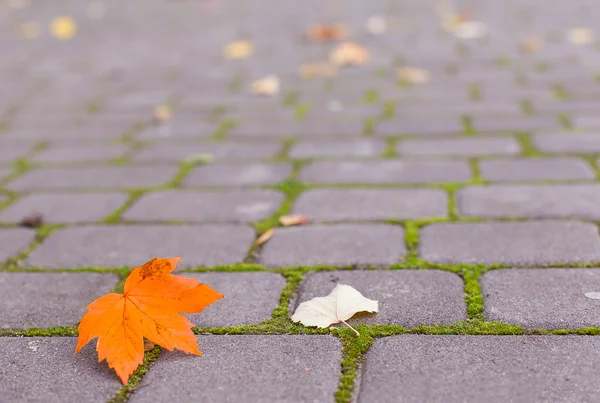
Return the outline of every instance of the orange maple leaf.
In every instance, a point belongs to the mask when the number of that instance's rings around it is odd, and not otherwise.
[[[132,271],[126,280],[124,286],[124,294],[110,293],[99,298],[90,304],[78,327],[79,335],[75,354],[91,340],[97,337],[98,362],[106,359],[109,366],[115,370],[124,385],[128,382],[129,377],[143,361],[144,351],[143,337],[171,351],[175,348],[191,354],[202,355],[198,348],[196,338],[191,330],[193,324],[178,312],[189,313],[198,312],[223,296],[208,286],[200,283],[195,279],[170,274],[175,268],[181,257],[175,258],[155,258]]]

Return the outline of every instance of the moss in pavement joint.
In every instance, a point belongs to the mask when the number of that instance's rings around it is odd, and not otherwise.
[[[383,158],[394,158],[398,156],[396,149],[396,145],[397,141],[396,139],[392,139],[388,138],[384,140],[386,141],[386,147],[382,155]]]
[[[388,120],[392,119],[395,115],[396,107],[396,102],[392,100],[388,100],[383,103],[383,110],[381,116],[382,120]]]
[[[568,130],[572,130],[574,127],[569,115],[563,112],[563,113],[558,114],[558,119],[560,123],[563,127],[564,128]]]
[[[226,139],[228,135],[230,130],[231,130],[237,126],[237,121],[233,119],[225,119],[220,122],[219,126],[211,137],[210,139],[220,141]]]
[[[520,107],[523,114],[527,116],[531,116],[535,114],[535,110],[533,106],[533,103],[528,99],[521,99],[520,102]]]
[[[294,116],[296,120],[301,121],[305,119],[311,107],[307,104],[302,102],[300,102],[295,105]]]
[[[374,131],[377,124],[377,119],[374,117],[365,117],[364,121],[363,132],[363,136],[368,137],[372,136]]]
[[[332,333],[339,338],[343,345],[341,367],[341,376],[335,396],[336,403],[351,403],[355,388],[355,381],[358,375],[364,356],[374,341],[367,326],[359,325],[355,328],[360,332],[360,337],[350,330],[352,329],[342,328],[337,329]]]
[[[561,84],[554,84],[552,87],[553,93],[555,98],[559,100],[565,100],[570,98],[570,94],[568,92]]]
[[[300,97],[298,92],[296,91],[288,91],[284,97],[283,102],[283,106],[287,107],[291,107],[295,106],[298,102]]]
[[[469,158],[468,162],[470,166],[473,178],[471,182],[473,183],[471,184],[484,184],[486,183],[485,179],[481,176],[480,168],[479,167],[479,162],[477,158]]]
[[[366,104],[374,104],[378,101],[379,97],[379,92],[375,89],[368,89],[370,90],[366,90],[363,94],[363,102]]]
[[[113,398],[108,401],[108,403],[122,403],[127,402],[132,393],[134,393],[143,377],[159,357],[162,350],[159,346],[155,346],[151,351],[145,352],[143,362],[134,372],[130,377],[128,384],[122,386],[121,388]]]
[[[464,134],[468,136],[475,135],[476,131],[473,125],[473,120],[471,116],[463,115],[462,114],[461,118],[463,129]]]
[[[56,336],[70,337],[77,336],[78,332],[76,327],[68,326],[64,326],[62,327],[40,328],[31,328],[23,330],[0,329],[0,337],[58,337]]]
[[[521,148],[521,155],[525,157],[537,157],[541,155],[541,153],[535,146],[532,141],[529,133],[525,132],[517,132],[515,137],[518,142]]]
[[[468,89],[468,96],[471,101],[480,101],[482,98],[482,96],[480,88],[477,84],[469,84]]]

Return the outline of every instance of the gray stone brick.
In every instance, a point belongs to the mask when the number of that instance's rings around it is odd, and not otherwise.
[[[557,118],[551,115],[522,116],[518,115],[500,118],[496,116],[476,116],[472,116],[472,125],[475,130],[479,132],[511,132],[522,131],[559,130],[561,125]]]
[[[13,329],[44,328],[59,326],[76,326],[86,311],[86,306],[97,298],[109,292],[119,281],[118,277],[113,274],[85,273],[26,273],[6,272],[0,274],[0,293],[3,297],[0,303],[0,327]]]
[[[180,268],[231,264],[243,261],[255,235],[251,227],[234,225],[204,226],[160,226],[156,225],[136,226],[130,225],[124,226],[112,225],[108,226],[78,227],[59,229],[32,252],[26,261],[27,265],[38,267],[53,268],[98,267],[120,267],[125,266],[136,267],[155,257],[164,257],[179,256],[183,257]],[[70,244],[73,248],[64,248]]]
[[[37,169],[30,171],[10,182],[7,187],[15,191],[66,189],[91,188],[136,188],[162,185],[172,179],[177,171],[177,166],[157,165],[151,166],[113,166],[66,168],[51,168]]]
[[[589,164],[581,159],[557,157],[558,158],[539,158],[517,159],[502,159],[484,160],[479,163],[481,176],[491,181],[505,182],[514,181],[557,180],[594,179],[595,175]]]
[[[83,127],[56,129],[42,127],[35,129],[25,129],[13,128],[6,136],[10,139],[21,139],[45,141],[58,140],[75,140],[79,141],[88,140],[113,140],[121,137],[127,132],[127,128],[111,127],[90,128],[82,126]]]
[[[293,158],[316,158],[339,157],[370,157],[379,155],[383,153],[386,147],[383,141],[366,139],[362,140],[330,141],[303,141],[298,143],[293,146],[289,154]]]
[[[203,139],[207,139],[217,132],[218,126],[213,124],[209,124],[203,123],[196,119],[198,121],[190,122],[182,122],[174,121],[159,125],[150,125],[141,131],[136,137],[137,138],[142,140],[149,139],[172,138],[186,138],[190,139],[194,138]]]
[[[572,185],[496,185],[477,187],[470,187],[460,190],[457,195],[459,215],[494,218],[511,217],[546,218],[578,218],[596,220],[600,220],[600,185],[595,184],[583,185],[576,184]]]
[[[355,288],[368,298],[379,301],[379,314],[358,314],[348,323],[393,324],[409,328],[421,325],[450,324],[466,319],[466,308],[464,300],[464,284],[459,276],[452,273],[435,270],[368,270],[366,271],[342,271],[310,273],[302,284],[299,299],[291,311],[293,313],[300,303],[314,298],[328,295],[337,283],[349,285]]]
[[[42,213],[45,223],[64,223],[95,222],[103,219],[127,201],[128,196],[124,194],[114,193],[57,193],[53,194],[49,193],[41,193],[39,194],[30,194],[17,201],[0,212],[0,222],[5,222],[18,223],[25,217],[35,212]]]
[[[33,230],[22,228],[0,228],[0,264],[12,257],[13,257],[27,249],[30,243],[34,240],[35,234]]]
[[[445,191],[433,189],[318,189],[304,192],[296,201],[294,207],[294,213],[302,214],[316,221],[349,221],[395,219],[412,219],[436,217],[447,217],[447,195]]]
[[[427,156],[452,155],[455,156],[474,156],[496,154],[516,154],[520,152],[520,146],[514,138],[510,137],[491,137],[475,138],[466,138],[415,140],[406,140],[400,141],[397,145],[397,152],[402,155]]]
[[[201,282],[207,284],[226,297],[207,307],[201,313],[187,315],[196,326],[203,327],[219,327],[258,323],[271,318],[273,310],[279,305],[281,292],[285,286],[285,278],[279,274],[260,272],[204,272],[200,273],[185,273],[186,277],[196,278]]]
[[[386,160],[382,161],[350,161],[336,162],[330,161],[315,162],[306,166],[300,173],[300,180],[311,183],[415,183],[468,181],[471,177],[471,172],[468,163],[464,161],[447,161]]]
[[[284,199],[284,195],[279,192],[268,190],[258,190],[206,192],[173,190],[175,191],[155,192],[147,194],[134,204],[122,217],[127,220],[142,221],[158,221],[179,220],[189,222],[254,222],[272,215],[279,207]]]
[[[598,308],[600,301],[585,297],[586,292],[597,292],[600,288],[600,269],[507,269],[488,272],[481,279],[482,289],[485,305],[485,315],[488,320],[505,322],[519,325],[528,329],[538,328],[549,329],[570,329],[600,326],[600,312]]]
[[[239,122],[237,126],[229,131],[229,137],[267,137],[265,138],[296,136],[319,136],[323,137],[328,136],[335,136],[339,135],[356,137],[361,135],[364,130],[364,122],[358,119],[346,120],[311,120],[313,121],[278,120],[266,119],[261,121],[245,121]]]
[[[266,243],[262,251],[260,258],[261,263],[273,267],[324,265],[347,266],[386,266],[399,261],[406,252],[404,241],[404,230],[398,226],[379,224],[363,225],[341,224],[338,225],[294,227],[277,229],[273,238]]]
[[[10,402],[39,402],[62,403],[95,402],[108,401],[123,387],[111,368],[107,367],[106,362],[98,363],[97,354],[94,349],[95,343],[91,343],[82,349],[77,355],[73,353],[77,344],[77,337],[1,337],[0,342],[0,388],[3,400]]]
[[[281,182],[288,178],[292,171],[291,165],[279,163],[269,164],[252,163],[254,164],[225,164],[203,165],[196,168],[188,175],[184,181],[184,186],[242,186],[273,185]]]
[[[97,145],[77,146],[63,146],[51,147],[36,154],[32,159],[35,163],[70,163],[93,162],[105,162],[111,159],[123,157],[127,150],[127,146],[105,145],[95,144]]]
[[[133,157],[134,161],[150,162],[163,161],[173,162],[178,161],[182,161],[200,154],[207,154],[218,160],[241,159],[245,160],[256,159],[260,159],[272,157],[278,153],[282,147],[282,144],[278,142],[264,142],[257,142],[248,143],[240,142],[216,142],[192,144],[188,144],[160,143],[141,150]]]
[[[12,161],[20,158],[24,158],[33,148],[33,144],[20,143],[13,142],[3,141],[0,136],[0,164],[7,164]]]
[[[533,135],[533,144],[541,151],[545,152],[562,153],[596,153],[600,152],[600,134],[586,133],[566,133],[562,134],[549,134]]]
[[[324,335],[206,335],[198,337],[202,357],[191,357],[179,352],[163,353],[143,379],[139,388],[129,399],[133,403],[152,401],[198,401],[232,403],[242,400],[257,403],[278,402],[282,403],[303,402],[325,403],[333,401],[338,385],[342,346],[338,339]]]
[[[421,120],[391,120],[380,123],[376,126],[374,131],[375,135],[382,135],[389,136],[410,134],[427,136],[430,135],[449,135],[462,133],[464,129],[460,116],[441,119]]]
[[[591,224],[579,222],[545,220],[530,222],[497,222],[436,224],[427,226],[421,231],[420,250],[422,258],[429,261],[444,263],[480,263],[489,264],[496,263],[521,266],[541,264],[562,264],[600,261],[600,239],[597,228]]]
[[[358,403],[397,403],[399,395],[406,402],[442,402],[453,403],[476,402],[509,402],[521,403],[547,401],[558,402],[594,402],[598,395],[597,368],[600,363],[597,352],[600,347],[600,338],[583,336],[505,336],[402,335],[378,339],[368,351],[362,373]]]

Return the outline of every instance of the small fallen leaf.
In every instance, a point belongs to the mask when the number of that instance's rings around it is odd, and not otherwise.
[[[539,37],[535,36],[530,36],[522,39],[519,46],[520,51],[524,53],[534,53],[540,50],[544,43],[543,39]]]
[[[306,326],[315,326],[321,328],[326,328],[332,324],[343,323],[351,329],[358,335],[361,335],[352,327],[346,321],[359,312],[378,312],[378,302],[365,297],[356,289],[348,285],[337,284],[330,294],[325,297],[317,297],[300,304],[291,318],[293,322],[299,322]]]
[[[144,338],[144,351],[147,352],[152,350],[155,346],[156,345],[152,342]]]
[[[424,69],[420,68],[412,67],[403,67],[398,70],[398,77],[402,82],[410,84],[422,84],[428,82],[430,79],[430,75],[428,71]]]
[[[230,43],[225,46],[223,50],[223,54],[226,59],[244,59],[249,57],[253,53],[254,47],[250,41],[246,40],[239,40]]]
[[[329,63],[323,62],[321,63],[313,63],[301,65],[298,71],[299,76],[306,79],[320,77],[334,77],[337,73],[337,67]]]
[[[253,94],[260,95],[269,96],[276,95],[280,90],[280,82],[279,78],[275,75],[270,75],[268,76],[253,82],[250,86],[250,90]]]
[[[385,18],[381,16],[372,16],[367,19],[366,25],[366,29],[369,34],[374,35],[380,35],[384,34],[387,30],[387,23]]]
[[[153,117],[153,121],[155,124],[159,124],[171,119],[172,115],[171,108],[167,105],[159,105],[154,108]]]
[[[337,67],[362,65],[369,61],[371,56],[369,51],[365,48],[353,42],[344,42],[336,47],[330,54],[330,62]]]
[[[35,228],[39,227],[44,223],[44,219],[42,214],[38,212],[34,212],[26,216],[21,220],[20,225],[26,227],[31,228]]]
[[[113,368],[123,383],[127,383],[130,376],[143,361],[144,353],[144,338],[171,351],[176,348],[189,354],[202,355],[198,349],[197,340],[191,329],[194,325],[182,313],[190,313],[199,312],[223,296],[207,285],[199,283],[197,279],[170,275],[181,258],[155,258],[131,271],[125,282],[123,294],[109,293],[97,299],[89,305],[78,327],[79,334],[75,354],[92,339],[98,338],[96,346],[99,362],[106,359],[109,367]]]
[[[285,215],[280,217],[279,220],[280,224],[284,226],[303,225],[309,224],[310,220],[304,216],[302,215],[297,214],[294,214],[290,215]]]
[[[263,244],[269,240],[274,234],[276,229],[272,228],[263,233],[255,242],[255,246],[259,246]]]
[[[461,22],[456,25],[453,32],[456,37],[462,39],[475,39],[483,37],[487,34],[487,27],[484,23],[477,21],[469,21],[465,22]]]
[[[63,40],[71,39],[75,35],[77,28],[76,22],[72,17],[66,16],[56,17],[51,23],[50,26],[50,31],[52,35],[58,39]]]
[[[37,38],[40,35],[41,31],[40,25],[36,22],[25,22],[19,26],[19,36],[20,36],[24,39],[28,39],[28,40]]]
[[[312,26],[308,28],[306,35],[307,39],[312,42],[321,42],[336,41],[341,40],[346,38],[348,33],[345,25],[341,24],[318,24]]]
[[[567,31],[567,37],[570,42],[575,45],[586,45],[591,43],[595,41],[595,37],[594,33],[591,29],[587,28],[580,27],[578,28],[573,28]]]
[[[587,298],[592,299],[600,299],[600,292],[588,292],[584,294]]]

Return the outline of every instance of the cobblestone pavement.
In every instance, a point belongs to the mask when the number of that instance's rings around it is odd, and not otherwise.
[[[600,301],[584,294],[600,291],[600,43],[583,28],[599,26],[600,10],[595,0],[462,1],[456,7],[488,28],[484,38],[458,38],[442,28],[434,2],[421,0],[254,1],[188,0],[171,1],[1,0],[0,15],[0,401],[13,402],[197,401],[208,402],[594,402],[599,397],[600,335]],[[197,315],[192,315],[203,358],[153,349],[125,387],[104,363],[97,364],[93,343],[74,356],[76,327],[88,304],[103,293],[120,290],[129,269],[156,256],[183,256],[180,268],[227,296]],[[301,301],[328,294],[338,281],[355,287],[367,297],[380,301],[380,313],[353,318],[360,337],[344,327],[320,330],[293,324],[289,317]],[[313,44],[302,38],[309,25],[340,20],[348,24],[350,39],[371,50],[368,64],[342,69],[334,78],[299,78],[299,66],[326,60],[335,43]],[[59,41],[47,32],[51,19],[71,15],[79,25],[75,37]],[[227,42],[247,38],[254,44],[254,53],[245,60],[225,60],[221,53]],[[249,84],[272,73],[281,78],[281,92],[262,98],[249,92]],[[398,81],[397,70],[404,65],[428,70],[430,82],[413,85]],[[282,228],[277,219],[293,212],[312,219],[309,225]],[[365,28],[368,18],[379,15],[387,17],[387,32],[374,36]],[[174,116],[160,125],[151,123],[155,106],[169,104]],[[22,227],[21,220],[37,211],[45,222],[37,228]],[[274,236],[262,246],[254,246],[257,237],[276,226]]]

